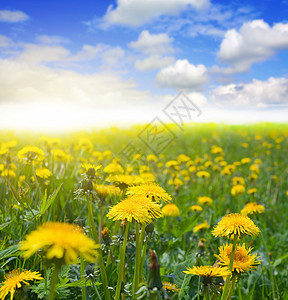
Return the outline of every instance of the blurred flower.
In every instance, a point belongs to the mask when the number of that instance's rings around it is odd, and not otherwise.
[[[36,174],[38,177],[46,179],[52,176],[52,172],[47,168],[43,167],[45,168],[39,168],[35,170]]]
[[[201,205],[210,205],[214,202],[213,201],[210,197],[205,196],[201,196],[197,198],[197,203]]]
[[[242,215],[238,213],[234,213],[226,215],[220,220],[220,221],[214,228],[211,233],[216,237],[221,236],[233,239],[235,235],[240,238],[244,236],[245,235],[249,235],[251,236],[258,235],[260,231],[259,229],[249,217]]]
[[[201,230],[205,229],[209,229],[210,227],[211,226],[207,223],[206,219],[204,222],[197,225],[193,228],[193,232],[195,233]]]
[[[258,165],[254,164],[250,166],[250,171],[255,173],[259,173],[260,171]]]
[[[85,150],[83,151],[91,152],[93,149],[93,145],[92,141],[88,138],[81,138],[78,142],[78,144],[79,148]]]
[[[180,211],[178,207],[176,206],[178,205],[172,204],[168,204],[166,205],[162,208],[162,212],[164,216],[169,216],[176,217],[180,215]]]
[[[54,157],[55,161],[60,162],[62,162],[67,163],[68,160],[72,160],[73,159],[71,155],[68,154],[64,151],[60,149],[53,149],[52,148],[51,153]]]
[[[241,210],[241,214],[243,215],[247,215],[257,213],[261,214],[262,213],[265,211],[265,207],[262,205],[260,205],[255,202],[250,202],[252,203],[247,203],[243,209]]]
[[[210,173],[206,171],[199,171],[199,173],[198,171],[196,175],[201,178],[209,178],[210,177]]]
[[[39,148],[35,146],[26,146],[17,152],[19,153],[17,154],[20,161],[20,162],[27,163],[36,162],[40,162],[44,160],[45,159],[45,155],[42,149]]]
[[[188,210],[194,211],[195,212],[199,212],[203,211],[203,208],[199,205],[193,205],[191,206],[190,206]]]
[[[236,184],[238,185],[234,185],[231,190],[231,194],[234,196],[236,196],[241,195],[245,193],[245,186],[244,186],[240,184]]]
[[[124,173],[124,170],[121,165],[114,160],[114,161],[105,167],[103,171],[106,173],[113,174],[120,174]]]
[[[242,164],[247,164],[251,162],[251,159],[249,158],[242,158],[241,161]]]
[[[238,245],[236,246],[235,255],[233,263],[233,271],[239,273],[252,270],[257,269],[257,265],[261,264],[260,260],[257,259],[261,258],[255,254],[252,255],[251,252],[252,248],[250,248],[246,249],[245,244],[245,242],[242,246]],[[225,266],[229,266],[232,249],[232,244],[223,244],[225,245],[219,247],[219,255],[215,255],[219,260],[221,265]]]
[[[154,154],[151,154],[147,155],[147,161],[150,162],[157,162],[158,160],[158,159]]]
[[[1,283],[3,284],[0,288],[0,299],[4,300],[6,296],[10,293],[10,300],[13,300],[16,289],[17,288],[21,288],[21,284],[23,283],[29,286],[28,280],[29,281],[38,280],[42,280],[41,274],[39,272],[23,271],[21,273],[20,269],[16,269],[18,270],[13,270],[4,276],[5,281]]]
[[[66,264],[75,263],[80,253],[88,262],[95,262],[97,255],[97,249],[100,247],[94,241],[85,235],[80,227],[74,224],[55,222],[47,222],[37,228],[38,229],[25,236],[25,240],[20,243],[19,249],[24,251],[23,256],[27,259],[39,250],[43,248],[46,253],[46,258],[49,260],[56,259],[61,260],[63,259]]]
[[[108,196],[120,196],[121,192],[120,188],[113,185],[108,185],[98,184],[93,185],[93,186],[95,190],[101,199],[102,198],[106,198]]]
[[[154,183],[147,183],[145,184],[141,184],[143,185],[129,187],[126,193],[128,195],[144,195],[152,200],[158,202],[163,201],[166,203],[170,202],[172,199],[170,195],[161,187],[158,184]]]
[[[247,193],[249,194],[253,194],[257,193],[258,189],[257,191],[257,188],[252,188],[248,190]]]
[[[234,186],[237,185],[243,185],[243,186],[245,185],[245,181],[243,177],[233,177],[232,180],[232,182]]]
[[[179,292],[180,290],[177,285],[169,282],[162,282],[163,286],[164,289],[169,292]]]

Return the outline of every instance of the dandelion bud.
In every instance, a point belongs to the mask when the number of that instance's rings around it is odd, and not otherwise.
[[[160,267],[157,256],[155,251],[151,250],[149,250],[150,260],[149,270],[148,279],[148,288],[151,289],[157,288],[159,291],[163,286],[163,285],[161,281],[160,272]]]

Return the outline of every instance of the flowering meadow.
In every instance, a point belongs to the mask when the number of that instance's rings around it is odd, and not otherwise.
[[[288,161],[287,150],[288,125],[264,124],[235,126],[208,124],[186,124],[181,131],[177,131],[176,125],[169,125],[175,136],[160,152],[138,137],[144,126],[134,126],[128,129],[115,128],[45,135],[28,132],[0,132],[0,236],[0,299],[117,299],[288,299],[288,233],[287,229],[288,211]]]

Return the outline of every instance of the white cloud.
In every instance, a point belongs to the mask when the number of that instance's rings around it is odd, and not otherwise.
[[[61,46],[40,45],[32,44],[26,44],[24,48],[24,50],[17,58],[18,62],[19,61],[30,63],[53,62],[62,61],[69,55],[69,51],[65,48]]]
[[[130,26],[137,26],[142,25],[154,18],[164,15],[177,15],[181,11],[185,9],[188,5],[192,6],[194,9],[199,10],[207,8],[210,4],[209,0],[118,0],[116,9],[111,4],[108,9],[103,19],[105,25],[116,24]]]
[[[0,47],[7,48],[5,47],[10,47],[14,46],[14,42],[9,38],[3,35],[0,35]]]
[[[278,78],[270,77],[267,81],[263,81],[254,79],[253,81],[249,83],[231,84],[217,87],[212,91],[211,100],[220,106],[255,107],[262,107],[272,105],[277,105],[288,104],[288,78]]]
[[[133,41],[129,43],[129,47],[130,47],[145,54],[163,54],[169,52],[173,52],[173,48],[171,45],[174,39],[169,37],[166,33],[156,34],[150,34],[148,30],[143,30],[139,36],[137,41]]]
[[[47,35],[41,35],[36,38],[37,41],[44,44],[59,44],[68,43],[69,41],[68,39],[60,36],[54,36],[56,35],[51,36]]]
[[[201,64],[196,66],[192,64],[190,64],[188,60],[184,59],[185,60],[177,60],[174,65],[169,66],[163,69],[158,73],[156,77],[156,81],[163,87],[169,87],[177,89],[198,90],[202,89],[206,83],[208,83],[209,78],[208,77],[207,70],[205,66]]]
[[[76,72],[63,70],[54,70],[50,68],[38,65],[29,65],[29,64],[6,60],[0,60],[0,98],[2,103],[18,102],[23,103],[39,102],[52,103],[76,103],[86,105],[97,105],[97,107],[108,107],[128,104],[140,102],[148,99],[149,93],[140,91],[133,80],[124,80],[112,73],[81,74]]]
[[[29,19],[29,16],[23,12],[19,11],[1,10],[0,11],[0,22],[5,22],[12,23],[21,22],[26,20]]]
[[[174,57],[170,56],[166,56],[162,57],[159,55],[153,55],[141,60],[136,60],[135,65],[135,69],[136,69],[140,71],[148,71],[152,70],[159,69],[166,67],[174,63],[175,59]]]
[[[288,24],[280,23],[271,26],[262,20],[255,20],[243,24],[239,31],[233,29],[226,32],[224,39],[221,44],[218,54],[220,61],[229,65],[229,68],[224,68],[223,73],[231,74],[233,73],[238,73],[249,70],[252,63],[264,61],[273,55],[279,50],[288,49]]]

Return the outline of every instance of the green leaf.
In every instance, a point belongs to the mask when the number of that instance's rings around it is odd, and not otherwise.
[[[91,286],[93,285],[91,281],[92,280],[87,280],[84,278],[81,279],[70,283],[67,283],[60,286],[59,287],[60,288],[77,287],[87,286]],[[95,285],[98,286],[102,284],[103,283],[98,282],[94,282]],[[58,288],[58,286],[56,287]]]
[[[173,229],[173,235],[179,238],[186,233],[190,231],[192,231],[196,224],[198,217],[199,216],[191,216],[193,217],[186,218],[177,224]]]
[[[18,248],[18,245],[13,245],[11,246],[6,249],[2,251],[0,251],[0,260],[3,260],[8,258],[12,256],[17,256],[21,253],[20,252]]]
[[[49,208],[54,202],[57,196],[57,195],[61,188],[63,183],[61,183],[59,187],[55,190],[54,191],[47,199],[47,190],[45,190],[45,193],[42,199],[42,202],[40,208],[40,215],[43,215]]]

